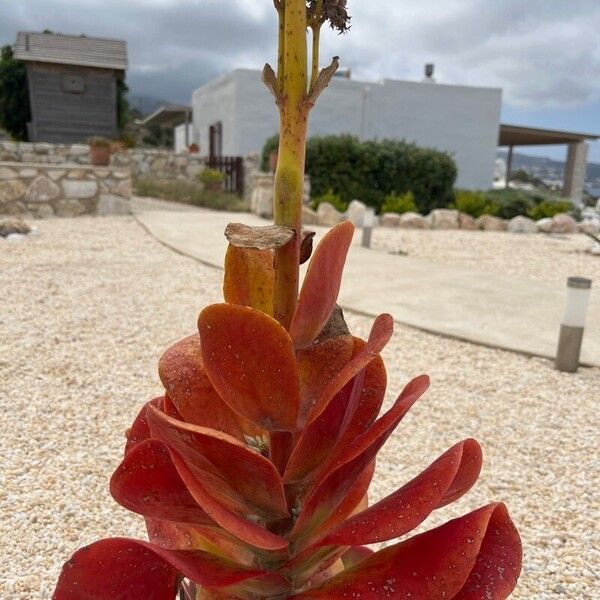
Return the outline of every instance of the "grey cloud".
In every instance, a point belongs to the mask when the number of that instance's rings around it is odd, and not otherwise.
[[[600,50],[598,42],[600,27],[600,2],[596,0],[431,0],[351,0],[352,28],[349,35],[340,37],[328,31],[323,42],[324,56],[340,54],[344,63],[352,67],[357,78],[420,78],[423,63],[432,61],[437,64],[439,80],[447,82],[504,87],[506,102],[518,107],[572,107],[600,98]],[[193,89],[211,78],[237,66],[256,67],[274,59],[276,22],[271,0],[22,0],[15,2],[4,0],[0,9],[0,43],[12,42],[17,29],[51,29],[64,32],[121,37],[128,40],[131,66],[128,76],[133,91],[179,101],[188,100]]]

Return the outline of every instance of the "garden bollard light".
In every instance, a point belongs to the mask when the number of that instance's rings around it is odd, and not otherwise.
[[[375,214],[374,209],[367,209],[364,215],[363,220],[362,243],[362,247],[366,248],[370,248],[371,244],[372,229],[375,223]]]
[[[586,316],[592,283],[590,279],[579,277],[569,277],[567,281],[567,299],[565,312],[561,326],[555,364],[557,370],[565,372],[576,372],[578,368]]]

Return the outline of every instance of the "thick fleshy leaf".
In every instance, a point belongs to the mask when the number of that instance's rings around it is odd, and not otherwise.
[[[303,505],[298,519],[290,536],[292,538],[305,537],[313,531],[317,525],[329,516],[377,453],[412,406],[429,386],[429,377],[421,376],[412,380],[404,389],[393,407],[372,425],[370,429],[356,439],[348,448],[340,449],[340,453],[327,467],[319,483],[314,489]]]
[[[295,597],[299,599],[322,598],[333,600],[356,598],[363,600],[378,600],[382,598],[413,599],[481,600],[505,600],[515,587],[521,564],[521,547],[519,537],[504,505],[493,504],[400,543],[380,551],[318,587],[302,592]]]
[[[345,222],[338,225],[328,232],[317,247],[310,262],[300,293],[297,307],[290,328],[290,334],[297,349],[307,348],[319,334],[329,319],[334,309],[341,284],[343,269],[348,251],[353,238],[354,226],[349,222]]]
[[[287,331],[274,319],[263,313],[249,307],[227,304],[214,304],[203,310],[199,318],[199,324],[203,362],[209,378],[222,399],[236,412],[264,429],[294,431],[296,424],[299,405],[299,379],[293,346]]]
[[[432,511],[453,501],[468,491],[477,480],[481,467],[481,450],[479,445],[474,439],[468,439],[452,447],[419,475],[394,493],[349,519],[338,528],[325,536],[317,545],[356,545],[370,544],[400,537],[416,528]]]
[[[125,456],[139,444],[150,438],[150,431],[146,416],[147,408],[150,404],[162,409],[164,402],[164,396],[161,396],[152,400],[142,406],[131,427],[126,431],[126,443],[124,453]]]
[[[183,483],[172,461],[167,447],[160,440],[148,439],[138,445],[129,453],[115,471],[110,482],[110,490],[113,497],[117,502],[129,510],[148,517],[198,524],[212,524],[212,521],[196,502]]]
[[[298,369],[300,378],[300,405],[298,422],[299,427],[303,427],[310,412],[314,407],[329,382],[337,376],[352,356],[354,347],[353,337],[349,335],[340,335],[314,344],[308,348],[297,352]]]
[[[353,441],[371,425],[379,412],[385,394],[386,382],[385,368],[380,357],[376,357],[365,369],[362,384],[357,380],[360,375],[351,380],[333,398],[322,413],[304,429],[295,447],[287,467],[284,478],[285,483],[297,482],[308,475],[311,471],[324,463],[336,446],[343,447]],[[364,341],[354,338],[353,342],[354,354],[358,353],[366,346]],[[328,359],[324,356],[323,361]]]
[[[243,248],[230,244],[225,259],[224,298],[227,303],[237,304],[252,307],[272,316],[273,308],[274,271],[273,264],[274,254],[273,250],[261,250],[253,248]]]
[[[283,517],[287,515],[287,505],[281,477],[272,463],[256,451],[242,444],[227,434],[185,423],[169,417],[154,407],[149,406],[147,418],[153,436],[166,444],[170,450],[178,453],[196,477],[201,478],[203,484],[212,496],[233,510],[273,517]]]
[[[170,398],[184,421],[200,426],[223,431],[242,441],[244,433],[249,433],[248,428],[243,426],[239,416],[222,400],[210,381],[203,366],[199,334],[194,334],[175,343],[163,354],[159,362],[159,376]]]
[[[370,362],[374,360],[383,349],[393,334],[393,318],[388,314],[382,314],[375,319],[368,341],[360,351],[354,355],[350,361],[346,363],[339,373],[331,379],[310,411],[308,421],[310,422],[317,418],[331,400],[346,384],[349,381],[364,369]]]
[[[241,540],[247,543],[262,549],[275,551],[287,548],[288,544],[287,540],[274,534],[257,524],[245,518],[218,499],[205,487],[204,482],[195,475],[185,462],[176,452],[172,452],[173,461],[179,473],[187,488],[198,503],[212,519],[227,531]]]
[[[173,600],[182,577],[186,577],[196,583],[209,588],[228,589],[247,581],[268,575],[263,571],[255,569],[245,569],[223,561],[203,552],[193,551],[169,551],[145,542],[123,538],[113,538],[100,541],[77,551],[63,567],[53,598],[57,600]]]
[[[364,560],[368,558],[374,554],[373,550],[365,546],[356,546],[351,548],[342,556],[342,560],[345,568],[349,569],[357,565]]]

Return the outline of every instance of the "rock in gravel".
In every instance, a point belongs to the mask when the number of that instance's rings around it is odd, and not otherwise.
[[[432,229],[459,229],[459,222],[458,211],[453,209],[435,209],[430,213],[431,225]]]
[[[552,229],[552,218],[543,218],[537,221],[536,222],[537,231],[539,232],[546,233],[550,233]]]
[[[355,227],[362,227],[364,220],[365,215],[367,211],[367,205],[360,201],[355,199],[351,201],[347,208],[345,216],[348,221],[352,222]]]
[[[320,225],[329,227],[334,226],[343,221],[343,215],[331,204],[327,202],[322,202],[317,209],[317,213]]]
[[[9,217],[11,218],[4,218],[0,219],[0,236],[6,237],[12,234],[23,234],[25,235],[31,232],[31,228],[26,222],[19,218]]]
[[[510,220],[507,225],[507,231],[514,233],[533,233],[537,232],[536,222],[532,219],[523,215],[519,215]]]
[[[476,219],[476,223],[479,229],[487,231],[506,231],[506,222],[502,219],[498,217],[490,215],[482,215]]]
[[[459,228],[463,230],[476,230],[477,226],[474,218],[467,214],[460,212],[459,211],[458,216]]]
[[[400,223],[400,215],[396,213],[386,212],[380,218],[380,222],[381,226],[386,227],[397,227]]]
[[[18,233],[12,233],[7,236],[6,237],[5,239],[10,242],[17,243],[23,241],[27,239],[27,235]]]
[[[427,229],[430,227],[429,222],[427,218],[417,213],[413,212],[407,212],[400,215],[399,223],[399,227],[406,229]]]
[[[555,215],[552,219],[551,233],[559,233],[566,234],[577,233],[578,230],[577,223],[570,215],[562,213]]]

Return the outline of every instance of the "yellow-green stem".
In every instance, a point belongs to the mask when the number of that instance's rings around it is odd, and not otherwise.
[[[307,46],[306,33],[307,21],[305,0],[285,0],[284,30],[284,67],[279,66],[277,70],[283,72],[283,79],[279,104],[280,112],[280,142],[275,180],[274,215],[275,224],[293,228],[297,234],[290,243],[276,251],[275,262],[274,315],[285,327],[289,327],[297,304],[299,281],[299,255],[301,239],[301,223],[304,180],[305,151],[308,115],[308,108],[306,104],[307,80]]]

